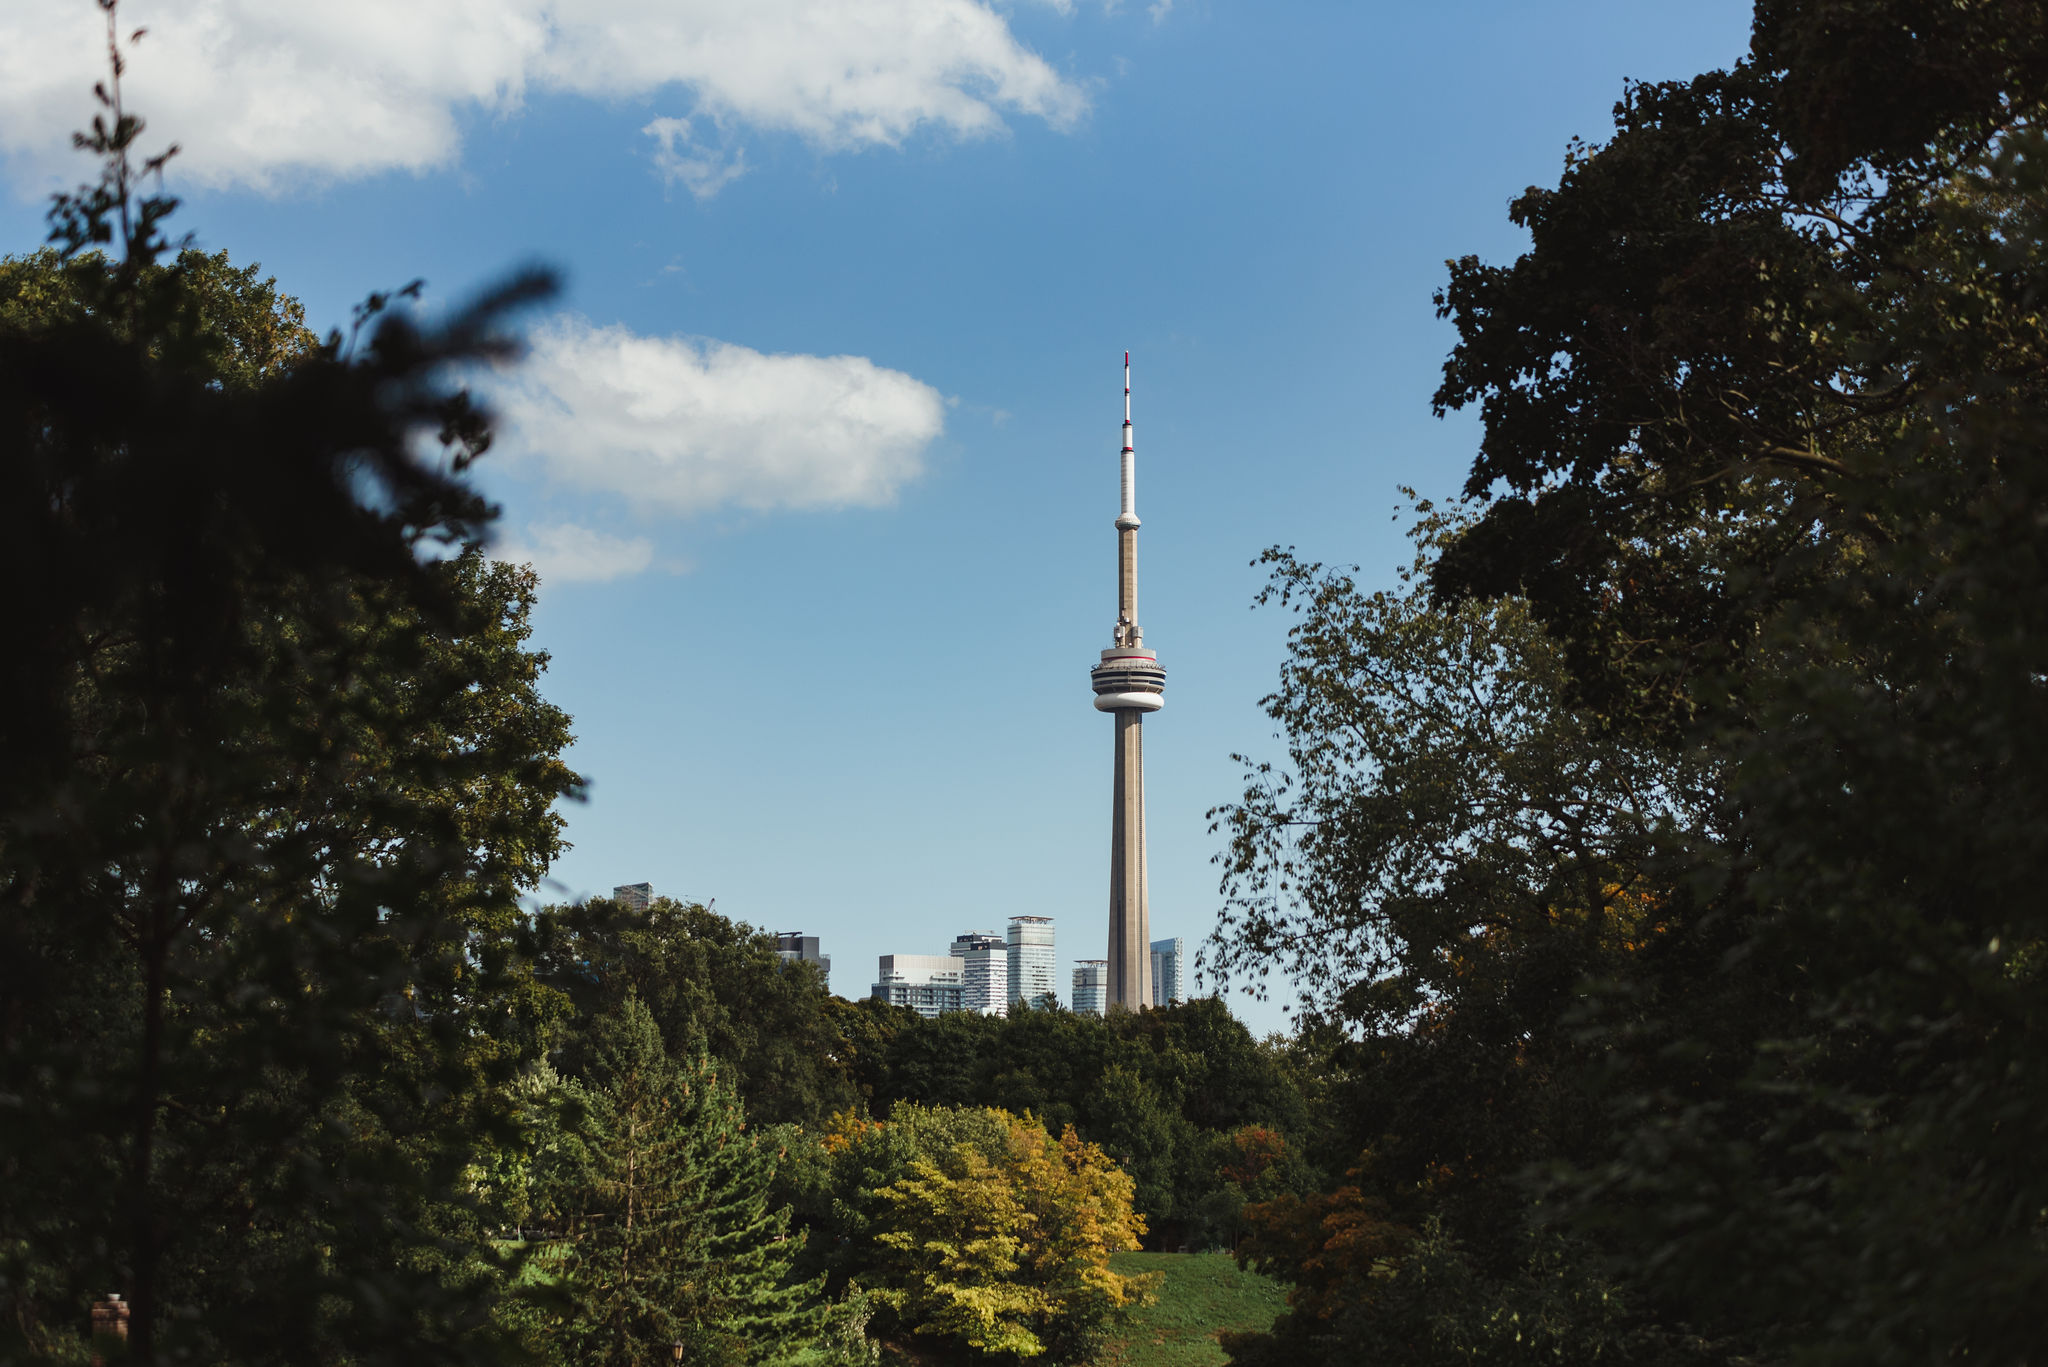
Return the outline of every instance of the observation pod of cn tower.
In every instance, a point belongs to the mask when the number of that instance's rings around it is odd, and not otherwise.
[[[1118,539],[1118,615],[1111,648],[1103,651],[1092,673],[1095,708],[1115,716],[1115,734],[1106,1002],[1135,1011],[1151,1004],[1149,909],[1145,819],[1142,728],[1143,715],[1162,708],[1165,673],[1153,651],[1144,647],[1137,606],[1136,537],[1140,522],[1134,507],[1134,451],[1130,407],[1129,352],[1125,356],[1124,415],[1121,458],[1121,508],[1115,523]]]

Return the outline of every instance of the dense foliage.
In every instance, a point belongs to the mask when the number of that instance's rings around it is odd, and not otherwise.
[[[313,337],[297,304],[251,269],[161,241],[169,200],[136,198],[138,121],[119,106],[119,42],[103,115],[84,142],[105,160],[102,182],[56,203],[56,249],[0,262],[0,537],[14,575],[0,753],[0,1358],[84,1363],[89,1303],[114,1288],[129,1302],[126,1361],[246,1362],[605,1361],[671,1360],[676,1339],[696,1362],[787,1361],[821,1334],[812,1288],[785,1276],[798,1247],[768,1196],[780,1151],[746,1129],[738,1098],[703,1058],[704,1022],[672,1057],[633,995],[592,1004],[549,983],[547,949],[569,932],[520,906],[563,846],[556,802],[579,788],[565,764],[569,719],[538,694],[546,658],[526,646],[535,575],[486,558],[481,543],[494,516],[465,473],[490,442],[489,421],[451,377],[516,355],[509,311],[549,292],[545,276],[522,277],[432,332],[373,295],[348,336]]]
[[[832,997],[814,966],[783,963],[773,937],[726,918],[704,905],[657,897],[643,916],[609,901],[548,909],[549,934],[540,947],[535,972],[587,1016],[615,1009],[630,994],[644,1004],[671,1050],[686,1050],[698,1041],[725,1065],[754,1119],[763,1123],[795,1122],[818,1126],[834,1113],[861,1105],[869,1076],[868,1051],[878,1041],[876,1021],[892,1020],[894,1015]]]
[[[2040,511],[2047,493],[2048,39],[2037,5],[1794,0],[1759,5],[1751,59],[1692,81],[1630,87],[1605,146],[1572,148],[1561,183],[1515,201],[1532,247],[1512,266],[1456,262],[1442,304],[1460,332],[1438,403],[1479,406],[1485,425],[1468,518],[1425,526],[1423,580],[1381,596],[1276,551],[1274,590],[1300,612],[1283,689],[1269,702],[1291,753],[1225,812],[1231,915],[1215,951],[1240,974],[1306,938],[1348,946],[1333,964],[1294,963],[1313,1004],[1352,1032],[1332,1115],[1355,1149],[1346,1183],[1317,1198],[1266,1206],[1249,1254],[1296,1279],[1294,1307],[1271,1334],[1234,1342],[1240,1361],[2027,1362],[2039,1347],[2030,1307],[2048,1276],[2048,1190],[2035,1155],[2048,1130],[2041,900],[2048,821],[2048,580]]]
[[[1270,704],[1293,742],[1287,771],[1256,766],[1245,800],[1229,811],[1235,910],[1222,929],[1216,966],[1234,973],[1273,965],[1291,973],[1312,1008],[1359,1035],[1332,1050],[1327,1122],[1354,1145],[1343,1180],[1315,1197],[1282,1196],[1249,1212],[1256,1232],[1241,1255],[1296,1283],[1283,1335],[1235,1344],[1245,1362],[1287,1362],[1309,1347],[1321,1360],[1502,1361],[1597,1357],[1635,1332],[1596,1261],[1534,1217],[1531,1170],[1598,1152],[1607,1124],[1582,1082],[1606,1051],[1581,1029],[1587,984],[1620,979],[1675,914],[1659,879],[1706,811],[1712,770],[1630,750],[1564,703],[1561,658],[1518,603],[1433,606],[1423,585],[1366,596],[1349,577],[1276,552],[1273,594],[1301,612],[1285,686]],[[1428,544],[1440,544],[1454,527],[1433,516],[1422,524]]]
[[[1136,1183],[1134,1200],[1155,1246],[1215,1247],[1236,1237],[1244,1202],[1313,1188],[1333,1151],[1319,1109],[1324,1047],[1313,1039],[1258,1041],[1216,1000],[1100,1019],[1058,1010],[1016,1008],[1001,1017],[959,1012],[930,1019],[868,999],[849,1001],[830,994],[813,966],[780,960],[772,937],[705,907],[657,897],[644,915],[606,901],[547,909],[537,964],[538,979],[574,1001],[578,1016],[601,1014],[632,994],[644,1003],[671,1052],[704,1045],[739,1090],[753,1119],[825,1133],[846,1113],[888,1118],[899,1105],[1000,1109],[1034,1116],[1055,1133],[1068,1125],[1113,1156]],[[573,1073],[580,1048],[572,1037],[559,1044],[555,1061]]]
[[[492,514],[462,473],[489,440],[486,420],[447,379],[459,367],[509,356],[508,310],[547,293],[545,278],[521,278],[432,331],[388,311],[358,341],[316,341],[268,280],[191,251],[169,256],[158,232],[167,201],[132,202],[129,150],[140,128],[113,95],[91,142],[110,168],[102,185],[58,201],[58,250],[0,265],[0,549],[12,578],[0,726],[0,1209],[0,1354],[77,1356],[87,1300],[113,1286],[129,1295],[135,1358],[233,1362],[346,1351],[358,1360],[437,1360],[485,1354],[494,1262],[470,1235],[462,1178],[468,1139],[504,1118],[493,1087],[515,1065],[494,1032],[520,1005],[512,952],[524,932],[516,900],[560,847],[553,802],[577,784],[560,759],[568,720],[535,690],[544,659],[524,647],[533,578],[470,551]]]
[[[828,1131],[800,1138],[789,1181],[816,1230],[834,1237],[820,1241],[815,1258],[840,1285],[864,1285],[882,1309],[877,1329],[937,1339],[999,1361],[1046,1356],[1053,1362],[1084,1361],[1112,1312],[1139,1300],[1143,1289],[1110,1268],[1110,1254],[1136,1248],[1145,1223],[1131,1208],[1132,1182],[1099,1147],[1080,1140],[1070,1125],[1055,1139],[1038,1120],[988,1108],[930,1108],[904,1104],[885,1123],[845,1116]]]
[[[1015,1009],[1007,1016],[953,1015],[901,1022],[881,1055],[870,1090],[879,1112],[899,1103],[992,1107],[1036,1115],[1054,1130],[1069,1125],[1113,1155],[1136,1183],[1135,1199],[1156,1247],[1213,1247],[1233,1239],[1245,1200],[1313,1187],[1322,1136],[1315,1106],[1318,1070],[1315,1053],[1296,1042],[1257,1040],[1216,1000],[1206,999],[1173,1008],[1095,1018],[1057,1010]]]
[[[547,1033],[547,1060],[521,1080],[526,1124],[517,1143],[497,1149],[478,1181],[497,1229],[539,1247],[539,1263],[588,1309],[600,1289],[588,1272],[593,1251],[623,1264],[617,1199],[607,1228],[581,1219],[596,1166],[618,1192],[636,1163],[599,1104],[623,1030],[647,1057],[693,1058],[775,1123],[745,1131],[757,1172],[774,1171],[773,1195],[747,1207],[781,1234],[779,1204],[790,1204],[790,1237],[758,1284],[812,1338],[796,1359],[866,1363],[861,1347],[878,1339],[913,1353],[928,1341],[975,1359],[1081,1362],[1138,1289],[1110,1271],[1108,1257],[1141,1241],[1207,1246],[1236,1237],[1246,1202],[1315,1189],[1314,1054],[1296,1042],[1257,1042],[1214,1001],[1107,1020],[1021,1006],[1001,1018],[958,1013],[929,1020],[902,1009],[831,997],[813,966],[779,959],[774,938],[698,905],[657,898],[645,912],[602,900],[542,913],[538,980],[575,1003],[567,1019]],[[638,1237],[667,1256],[638,1255],[618,1309],[640,1327],[617,1342],[660,1342],[679,1329],[658,1308],[680,1303],[665,1282],[704,1286],[722,1273],[663,1229],[648,1226]],[[534,1342],[559,1344],[567,1310],[528,1321]],[[716,1341],[681,1336],[689,1360],[717,1361]],[[631,1360],[581,1339],[574,1360]],[[824,1278],[825,1304],[802,1301]],[[769,1334],[744,1336],[771,1351]]]

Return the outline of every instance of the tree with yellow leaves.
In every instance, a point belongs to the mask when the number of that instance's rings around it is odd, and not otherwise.
[[[928,1108],[903,1104],[884,1122],[844,1119],[809,1151],[840,1233],[838,1260],[868,1288],[882,1311],[880,1330],[935,1337],[992,1358],[1083,1361],[1112,1312],[1144,1299],[1143,1280],[1122,1276],[1109,1267],[1111,1253],[1138,1248],[1145,1220],[1132,1209],[1133,1181],[1096,1145],[1082,1141],[1070,1127],[1055,1139],[1035,1117],[990,1108]]]

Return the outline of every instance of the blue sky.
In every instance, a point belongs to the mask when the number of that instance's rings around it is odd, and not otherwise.
[[[1287,620],[1250,609],[1259,549],[1280,542],[1387,584],[1405,558],[1398,486],[1453,495],[1476,440],[1472,421],[1428,411],[1450,334],[1430,304],[1450,256],[1510,257],[1522,247],[1504,206],[1526,184],[1554,182],[1569,137],[1601,138],[1625,78],[1674,78],[1732,62],[1746,46],[1748,7],[1738,3],[1013,3],[966,0],[379,0],[304,9],[245,0],[128,0],[123,25],[148,25],[129,87],[154,136],[186,147],[172,174],[183,230],[275,275],[324,329],[367,292],[424,276],[431,300],[455,300],[523,261],[556,265],[568,282],[524,372],[493,380],[511,425],[483,480],[506,507],[506,543],[548,574],[535,624],[552,698],[572,713],[591,800],[573,808],[553,899],[643,880],[763,927],[819,934],[843,995],[862,995],[881,952],[941,952],[953,934],[1029,913],[1056,917],[1062,963],[1102,956],[1106,926],[1111,720],[1090,708],[1086,673],[1112,627],[1120,359],[1131,350],[1139,469],[1141,620],[1169,673],[1167,708],[1146,721],[1153,933],[1200,940],[1220,903],[1206,812],[1242,786],[1232,752],[1282,757],[1258,702],[1276,680]],[[82,175],[65,136],[86,119],[98,14],[88,0],[0,4],[0,232],[12,252],[40,242],[42,195]],[[1271,1002],[1231,1001],[1257,1029],[1281,1028],[1283,986]]]

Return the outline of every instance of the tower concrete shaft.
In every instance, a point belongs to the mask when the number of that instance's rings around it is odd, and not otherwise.
[[[1149,896],[1145,820],[1142,710],[1121,708],[1115,712],[1115,748],[1113,790],[1107,1000],[1135,1010],[1150,1003]]]
[[[1140,523],[1134,507],[1134,447],[1130,414],[1129,355],[1125,357],[1125,409],[1121,458],[1121,509],[1114,523],[1118,537],[1118,617],[1111,649],[1103,651],[1092,673],[1096,709],[1112,713],[1115,720],[1106,1002],[1136,1010],[1151,1003],[1149,902],[1144,795],[1142,717],[1162,707],[1165,675],[1154,651],[1145,648],[1137,614],[1136,537]]]

